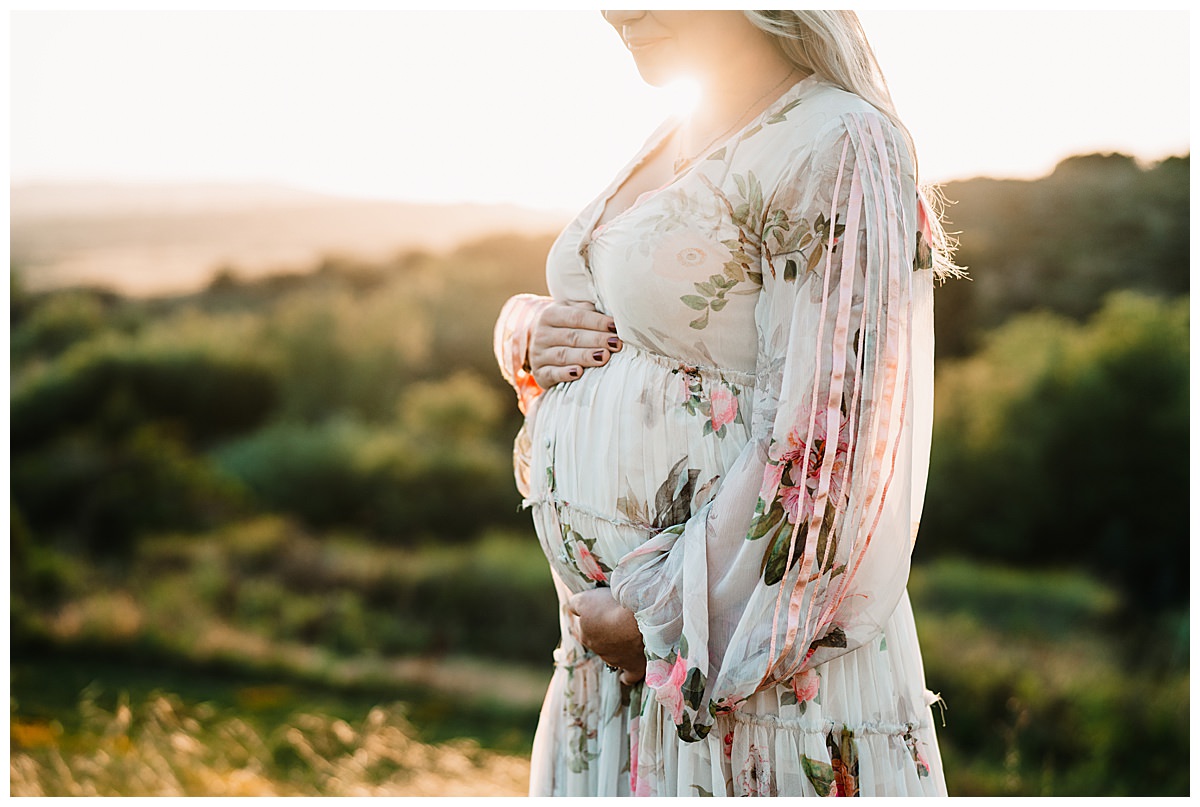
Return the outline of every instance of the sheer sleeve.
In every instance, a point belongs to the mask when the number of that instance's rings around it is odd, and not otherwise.
[[[543,391],[534,378],[526,363],[532,327],[538,316],[553,300],[549,297],[531,294],[518,294],[508,300],[502,308],[494,329],[494,351],[502,376],[516,391],[520,411],[527,416],[531,414],[536,400]],[[524,498],[530,496],[529,481],[530,449],[527,426],[523,424],[514,442],[514,474],[518,490]]]
[[[680,738],[693,742],[706,736],[715,717],[766,686],[799,681],[802,672],[862,645],[883,630],[906,585],[927,468],[932,388],[932,274],[918,249],[918,199],[911,159],[901,134],[878,112],[846,113],[826,123],[814,141],[794,150],[764,207],[762,235],[763,287],[756,312],[759,346],[751,439],[707,505],[622,558],[610,579],[615,597],[638,616],[648,657],[646,682],[676,721]]]
[[[533,401],[543,392],[527,368],[527,355],[532,327],[538,316],[553,300],[549,297],[531,294],[518,294],[508,300],[502,308],[494,329],[494,352],[503,377],[517,392],[519,409],[523,414],[528,413]]]

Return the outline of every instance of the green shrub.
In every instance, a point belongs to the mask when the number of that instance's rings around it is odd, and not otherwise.
[[[85,588],[85,576],[81,567],[72,557],[37,539],[20,510],[15,505],[10,510],[10,600],[15,606],[54,607]]]
[[[45,369],[14,388],[10,404],[14,452],[28,451],[62,435],[89,430],[111,435],[123,435],[150,421],[168,421],[190,441],[205,442],[247,431],[262,423],[277,405],[276,379],[259,362],[216,355],[199,349],[163,349],[119,339],[105,339],[79,346]]]
[[[1035,572],[958,560],[941,559],[913,567],[910,586],[928,685],[945,699],[944,726],[937,724],[951,795],[1039,795],[1043,796],[1180,795],[1188,793],[1188,677],[1186,656],[1165,668],[1151,660],[1154,646],[1172,640],[1145,634],[1138,659],[1129,660],[1107,630],[1118,596],[1113,590],[1083,573]],[[1136,764],[1129,762],[1138,749],[1154,749]]]
[[[374,422],[390,420],[397,400],[424,357],[430,323],[407,284],[394,281],[367,294],[343,287],[299,289],[273,302],[267,310],[260,348],[273,365],[282,385],[283,415],[290,419],[316,422],[341,415]]]
[[[1121,588],[1127,606],[1151,613],[1181,604],[1187,599],[1189,379],[1188,299],[1167,302],[1130,293],[1112,295],[1103,309],[1083,327],[1047,313],[1019,317],[993,332],[979,355],[940,367],[929,487],[918,547],[922,557],[943,554],[969,555],[1025,565],[1085,567]]]
[[[159,605],[145,609],[153,621],[171,592],[188,591],[193,600],[193,619],[223,621],[273,642],[293,642],[321,648],[336,655],[446,653],[545,663],[558,641],[557,602],[547,566],[536,538],[527,533],[490,532],[473,542],[405,549],[385,547],[348,533],[313,537],[288,520],[268,517],[236,523],[205,535],[166,535],[140,544],[134,575],[149,582],[141,596]],[[181,616],[168,607],[164,617],[178,631]]]
[[[213,526],[239,513],[243,505],[243,494],[236,482],[216,471],[205,461],[192,454],[173,434],[152,424],[139,428],[125,438],[109,443],[85,435],[61,438],[38,452],[15,456],[11,465],[12,498],[38,533],[70,535],[70,543],[99,554],[123,554],[129,551],[138,537],[151,531],[198,529]]]
[[[389,424],[373,425],[344,416],[316,424],[280,421],[246,438],[224,446],[213,454],[220,468],[245,483],[266,509],[292,513],[314,527],[348,526],[374,533],[386,540],[409,544],[427,537],[453,541],[468,539],[489,524],[526,524],[518,509],[519,500],[512,478],[510,449],[492,438],[501,409],[497,392],[474,377],[463,373],[445,380],[413,383],[396,404],[396,419]]]
[[[35,301],[27,301],[28,310],[12,330],[10,348],[14,365],[36,358],[53,358],[76,343],[83,341],[106,329],[107,305],[100,295],[87,291],[73,290],[45,296]]]

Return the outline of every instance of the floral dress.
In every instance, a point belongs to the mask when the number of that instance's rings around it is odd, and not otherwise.
[[[506,305],[496,329],[496,354],[527,415],[515,448],[517,478],[559,591],[562,638],[533,749],[531,795],[938,795],[946,790],[906,584],[924,493],[932,418],[932,266],[927,225],[907,147],[897,129],[868,103],[814,76],[798,82],[753,121],[682,174],[597,229],[606,201],[672,131],[670,121],[559,237],[548,258],[549,289],[557,301],[587,301],[614,318],[625,347],[605,365],[543,392],[522,367],[531,322],[548,299],[521,294]],[[572,593],[603,585],[638,618],[648,661],[644,682],[629,687],[576,640],[565,604]]]

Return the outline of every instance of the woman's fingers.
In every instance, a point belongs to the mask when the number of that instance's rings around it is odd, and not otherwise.
[[[588,367],[601,366],[607,362],[611,354],[621,347],[620,340],[613,336],[615,347],[611,347],[606,343],[597,343],[583,344],[580,338],[570,338],[561,334],[557,343],[531,345],[529,352],[530,366],[535,370],[541,366],[563,367],[572,366]],[[584,332],[564,332],[563,334]],[[568,340],[576,344],[571,345]]]
[[[623,670],[633,683],[644,675],[645,661],[642,637],[634,615],[614,600],[607,588],[600,588],[575,594],[567,603],[568,611],[577,617],[575,625],[577,632],[576,638],[608,664]]]
[[[529,366],[537,383],[545,389],[556,384],[571,381],[580,377],[585,368],[605,365],[612,353],[622,349],[622,342],[616,335],[613,319],[596,311],[587,304],[570,305],[555,303],[545,308],[535,324],[531,336],[528,353]]]
[[[553,328],[546,330],[535,344],[531,345],[531,355],[535,352],[548,354],[548,360],[559,360],[570,356],[555,353],[556,350],[569,351],[580,357],[591,354],[597,351],[614,352],[622,345],[619,338],[614,335],[603,335],[593,331],[573,330]]]
[[[622,670],[620,676],[621,683],[630,686],[644,679],[645,675],[644,659],[640,671]]]
[[[615,323],[612,317],[599,313],[589,304],[576,304],[570,305],[557,303],[549,306],[544,310],[541,319],[547,326],[576,330],[593,331],[610,335],[616,333]]]
[[[576,380],[581,376],[583,368],[578,366],[568,366],[560,367],[544,365],[532,370],[532,374],[538,386],[546,390],[557,384]]]

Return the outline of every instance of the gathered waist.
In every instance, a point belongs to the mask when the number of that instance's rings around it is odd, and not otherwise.
[[[753,387],[757,381],[755,373],[700,363],[690,363],[681,359],[658,352],[629,341],[625,341],[621,353],[627,352],[641,359],[660,366],[673,372],[681,372],[719,380],[745,387]]]

